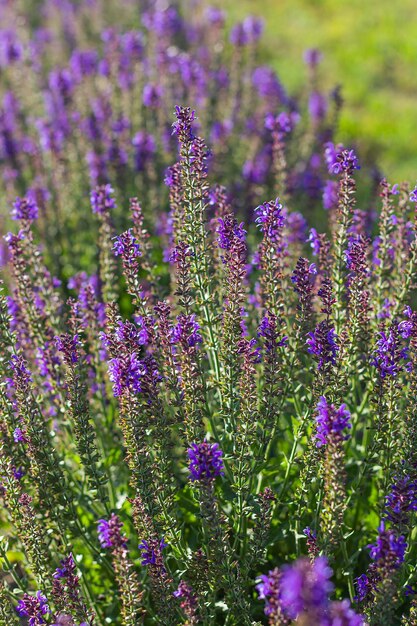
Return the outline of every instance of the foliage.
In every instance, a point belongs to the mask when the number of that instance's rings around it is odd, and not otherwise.
[[[355,152],[334,141],[341,104],[337,91],[327,98],[320,87],[318,50],[306,50],[307,100],[290,98],[272,70],[258,64],[262,21],[251,16],[231,27],[226,45],[223,14],[194,2],[194,15],[170,7],[102,4],[47,1],[40,6],[49,34],[19,20],[14,6],[1,7],[10,27],[0,33],[0,60],[7,87],[1,117],[3,193],[15,226],[5,237],[4,285],[0,298],[0,454],[1,542],[0,624],[87,626],[113,624],[214,625],[413,625],[416,618],[415,512],[417,508],[417,437],[415,399],[417,387],[417,313],[412,309],[416,270],[416,189],[367,177]],[[45,88],[36,108],[33,94],[22,88],[21,75]],[[114,17],[120,30],[103,28],[104,18]],[[361,181],[364,204],[357,208],[357,180]],[[50,50],[55,49],[58,66],[51,67]],[[197,101],[197,111],[178,102]]]

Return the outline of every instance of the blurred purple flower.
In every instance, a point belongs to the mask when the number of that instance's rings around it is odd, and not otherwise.
[[[308,108],[311,119],[316,123],[321,121],[325,118],[327,110],[327,102],[325,97],[319,91],[315,91],[311,93],[309,99]]]
[[[338,203],[338,185],[336,181],[326,180],[323,190],[323,205],[326,210],[330,210],[336,208]]]
[[[284,566],[282,570],[281,585],[281,600],[283,608],[293,620],[302,612],[313,615],[321,612],[328,605],[328,594],[334,589],[330,579],[332,571],[328,564],[326,557],[317,557],[313,563],[306,559],[300,559],[292,565]]]
[[[33,221],[37,219],[39,214],[39,210],[37,205],[33,198],[27,197],[21,198],[17,197],[13,205],[12,219],[17,220]]]
[[[304,60],[306,64],[312,68],[317,66],[321,61],[323,56],[321,52],[317,49],[311,48],[304,51]]]
[[[152,160],[156,152],[156,145],[154,137],[150,134],[144,131],[140,131],[132,138],[132,143],[135,148],[134,157],[135,165],[135,169],[137,172],[141,172],[145,170],[147,165],[152,162]]]
[[[149,107],[156,108],[160,106],[163,93],[162,87],[160,85],[156,85],[146,84],[143,90],[143,98],[142,96],[144,106]]]
[[[99,186],[92,190],[90,196],[90,200],[93,213],[104,214],[116,208],[115,200],[113,196],[114,190],[110,184],[104,184],[106,185]]]

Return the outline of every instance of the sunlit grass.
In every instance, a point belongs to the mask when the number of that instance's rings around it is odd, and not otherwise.
[[[417,154],[415,136],[417,125],[417,108],[416,104],[417,84],[416,59],[417,23],[417,3],[412,0],[393,2],[386,0],[266,0],[225,0],[224,5],[233,20],[249,11],[264,16],[266,24],[266,35],[264,41],[264,54],[279,72],[284,83],[290,90],[298,91],[306,81],[302,59],[303,51],[308,47],[318,47],[325,53],[322,66],[323,88],[330,89],[336,84],[342,84],[345,110],[341,118],[339,138],[347,143],[354,141],[365,154],[375,157],[384,173],[389,171],[391,180],[414,179],[417,175]]]

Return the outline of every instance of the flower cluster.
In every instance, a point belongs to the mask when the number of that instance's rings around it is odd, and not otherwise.
[[[108,363],[109,379],[113,384],[113,392],[115,397],[119,397],[126,391],[131,391],[134,393],[140,393],[142,380],[146,373],[146,368],[144,363],[139,359],[137,354],[134,351],[132,354],[117,358],[110,359]]]
[[[326,146],[326,158],[330,174],[339,174],[345,172],[352,174],[354,170],[360,169],[359,162],[354,150],[345,150],[341,145],[335,146],[331,143],[327,143]]]
[[[265,341],[265,348],[267,352],[272,353],[276,348],[285,346],[288,340],[288,336],[284,336],[278,337],[277,320],[276,316],[271,313],[266,313],[262,319],[257,332],[258,337],[263,337]],[[256,362],[260,360],[260,355],[259,358],[255,357],[252,362]],[[255,348],[255,355],[260,349]],[[252,339],[253,346],[257,345]]]
[[[403,345],[401,338],[401,334],[408,334],[404,326],[401,330],[398,323],[394,321],[388,331],[389,332],[381,331],[379,337],[376,343],[376,347],[371,362],[377,369],[382,379],[389,377],[396,377],[403,367],[410,368],[412,364],[408,360],[408,347]]]
[[[155,565],[160,559],[162,550],[169,545],[165,543],[164,539],[158,540],[143,540],[139,545],[139,549],[141,550],[142,562],[141,560],[142,565],[146,566],[151,565]]]
[[[180,605],[191,624],[197,619],[197,607],[198,607],[196,595],[194,593],[191,587],[186,582],[182,580],[179,585],[177,589],[173,594],[175,597],[180,599]]]
[[[386,516],[389,521],[398,526],[407,522],[409,517],[409,512],[417,510],[417,481],[411,479],[410,475],[404,475],[395,477],[389,493],[386,497]]]
[[[242,241],[245,241],[246,232],[243,223],[237,224],[233,216],[229,215],[224,218],[219,218],[219,225],[217,230],[218,238],[218,245],[220,249],[226,250],[230,250],[235,239]]]
[[[50,612],[47,599],[39,590],[34,597],[26,593],[25,593],[23,597],[19,602],[16,608],[17,613],[22,617],[27,617],[28,619],[29,626],[37,626],[48,623],[44,619]]]
[[[141,256],[140,247],[135,238],[132,232],[132,229],[129,230],[114,238],[115,242],[113,248],[113,250],[116,256],[122,256],[123,262],[129,265],[135,265],[137,257]]]
[[[37,219],[39,214],[39,209],[35,201],[27,196],[23,198],[17,198],[13,206],[12,218],[16,220],[28,221],[32,221]]]
[[[177,136],[180,142],[183,144],[190,142],[194,139],[194,135],[192,129],[192,125],[196,118],[195,112],[188,107],[181,107],[177,105],[175,109],[177,120],[173,125],[173,131]]]
[[[100,186],[96,187],[90,194],[90,200],[93,213],[102,214],[106,214],[110,211],[115,209],[116,205],[115,200],[113,196],[114,190],[110,184]]]
[[[123,525],[119,518],[116,514],[112,513],[109,520],[102,519],[98,521],[97,531],[100,544],[103,548],[110,549],[116,548],[121,546],[125,546],[127,539],[121,532]]]
[[[317,447],[325,446],[328,442],[329,438],[340,437],[342,432],[346,429],[351,428],[351,416],[344,403],[337,409],[333,404],[329,404],[324,396],[321,396],[317,405],[316,422],[317,431],[316,438],[317,442],[316,443]],[[343,438],[347,438],[346,434]]]
[[[399,535],[399,536],[392,530],[387,530],[386,527],[385,522],[381,522],[378,531],[376,543],[369,546],[371,559],[379,564],[383,562],[387,566],[392,569],[398,568],[403,562],[407,544],[403,536]]]
[[[325,557],[317,557],[313,563],[305,559],[300,559],[292,565],[284,566],[281,570],[277,569],[270,571],[268,575],[263,575],[257,587],[260,598],[266,600],[265,614],[271,618],[270,623],[288,623],[283,620],[296,619],[302,623],[312,623],[322,626],[335,626],[339,624],[346,624],[350,626],[364,626],[364,619],[350,607],[349,601],[330,601],[329,596],[333,589],[333,585],[330,580],[332,572]]]
[[[277,197],[276,201],[271,201],[258,206],[255,210],[256,217],[255,222],[259,225],[261,230],[270,240],[275,242],[280,234],[285,223],[285,218],[282,205]]]
[[[72,365],[78,362],[79,358],[79,339],[78,335],[71,336],[68,334],[62,334],[62,335],[55,337],[55,341],[57,349],[62,353],[67,364]]]
[[[196,320],[196,316],[194,314],[187,316],[182,314],[178,316],[176,325],[172,328],[172,343],[179,344],[185,348],[194,348],[203,341],[200,333],[200,326]]]
[[[415,566],[413,517],[417,507],[417,312],[412,310],[417,263],[415,213],[416,189],[382,180],[369,160],[360,172],[356,152],[337,143],[337,122],[342,103],[339,90],[323,91],[318,49],[305,52],[305,93],[289,95],[258,49],[264,21],[254,15],[231,25],[223,11],[198,0],[144,2],[37,0],[38,17],[27,8],[34,2],[0,2],[0,196],[15,204],[0,226],[12,230],[0,245],[5,286],[0,295],[0,594],[0,623],[69,626],[161,624],[172,625],[260,624],[262,605],[254,596],[255,579],[269,625],[349,626],[415,624],[416,598],[407,594]],[[362,617],[343,599],[352,593],[355,579]],[[290,554],[300,557],[288,566]]]
[[[308,352],[316,357],[318,361],[318,369],[320,370],[329,365],[335,365],[337,354],[339,347],[337,341],[337,336],[334,327],[329,326],[328,322],[324,320],[317,325],[315,331],[308,333],[308,337],[306,342],[308,347]]]
[[[223,462],[222,458],[223,454],[217,443],[210,444],[209,442],[205,441],[199,444],[193,443],[187,451],[189,463],[190,480],[197,481],[205,483],[209,483],[219,476],[223,475]]]

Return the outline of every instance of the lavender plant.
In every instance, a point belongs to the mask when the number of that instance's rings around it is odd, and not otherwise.
[[[231,26],[224,11],[199,0],[180,0],[171,4],[158,0],[92,0],[82,3],[72,0],[38,0],[36,14],[31,0],[23,0],[17,4],[3,2],[0,8],[0,66],[2,77],[0,88],[0,197],[4,208],[20,198],[12,216],[18,220],[25,213],[30,221],[38,211],[36,226],[51,272],[66,282],[75,272],[90,271],[96,253],[95,226],[98,218],[102,238],[113,223],[118,233],[129,228],[124,199],[139,196],[149,224],[172,240],[171,220],[181,219],[180,215],[166,218],[167,198],[180,194],[181,167],[175,166],[166,177],[169,190],[160,183],[168,167],[177,161],[177,142],[172,133],[171,113],[176,104],[185,102],[200,113],[195,128],[211,148],[207,160],[214,180],[225,186],[236,210],[245,215],[255,206],[278,194],[285,203],[289,197],[315,208],[335,194],[319,156],[323,143],[333,140],[342,99],[335,92],[327,93],[320,86],[319,64],[306,57],[308,91],[297,99],[287,93],[275,71],[265,63],[261,40],[264,27],[263,19],[251,15]],[[110,203],[99,191],[92,198],[95,216],[83,209],[86,194],[102,185],[111,185],[117,194]],[[8,231],[8,211],[2,209],[1,232]],[[0,258],[8,253],[4,246]]]
[[[0,63],[11,89],[19,89],[18,75],[26,66],[30,80],[44,80],[45,117],[28,116],[28,94],[6,95],[13,106],[2,113],[4,205],[17,225],[5,238],[7,256],[0,298],[0,624],[88,626],[178,625],[411,625],[416,623],[417,430],[416,425],[417,312],[413,310],[416,267],[415,217],[417,190],[380,180],[369,210],[356,208],[356,178],[363,175],[355,151],[332,142],[334,129],[326,119],[326,101],[318,86],[318,51],[309,51],[306,60],[312,89],[306,126],[270,69],[254,66],[262,23],[251,16],[231,29],[227,72],[223,66],[223,13],[213,8],[197,7],[191,24],[177,7],[141,6],[142,31],[101,30],[104,2],[84,4],[48,2],[42,5],[48,29],[40,31],[27,23],[1,32]],[[320,234],[295,207],[323,192],[328,223]],[[135,3],[125,2],[118,20],[123,27],[135,13]],[[78,260],[78,252],[86,241],[95,242],[97,253]],[[47,67],[51,44],[56,45],[60,69]],[[194,109],[177,103],[186,99],[198,102],[200,119]],[[6,20],[16,17],[12,7],[1,5]],[[37,158],[27,161],[25,145],[32,145]],[[94,47],[78,49],[84,34]],[[97,17],[88,29],[84,22],[88,15]],[[39,129],[39,138],[28,141],[34,128]],[[82,162],[86,158],[90,168],[90,182]],[[85,234],[75,235],[83,219]]]

